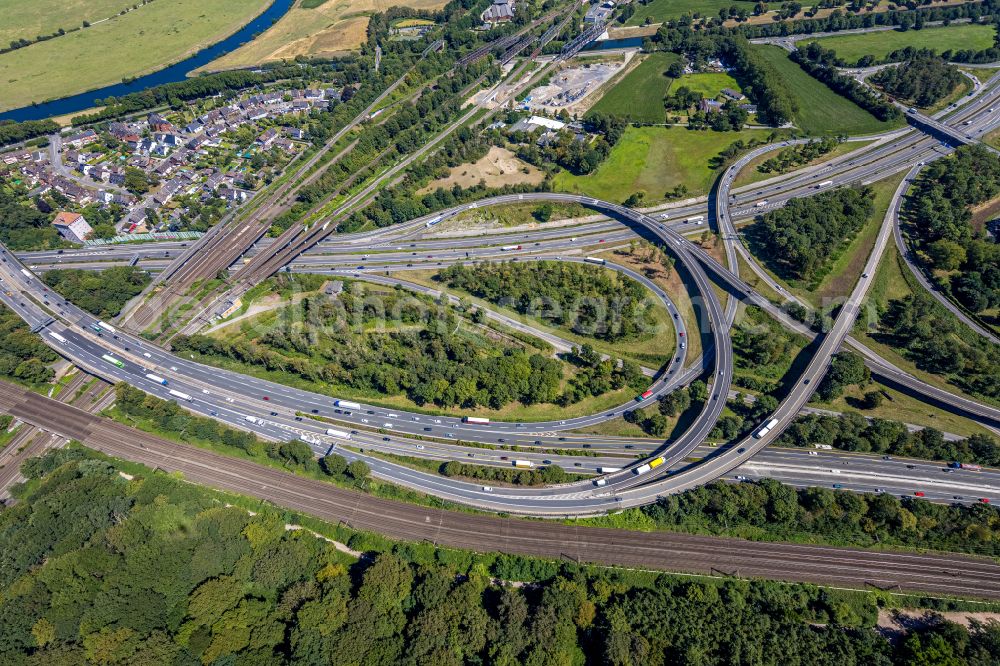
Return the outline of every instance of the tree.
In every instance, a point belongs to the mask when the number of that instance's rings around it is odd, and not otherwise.
[[[359,482],[367,479],[370,474],[370,470],[368,466],[364,461],[359,460],[355,460],[350,462],[347,467],[347,473],[350,477]]]
[[[841,395],[847,386],[867,383],[870,379],[870,373],[861,356],[855,353],[846,351],[835,354],[832,359],[830,367],[817,389],[817,393],[823,401],[829,401]]]
[[[535,209],[533,215],[535,219],[542,223],[548,222],[551,218],[553,214],[553,208],[551,204],[545,203]]]
[[[347,472],[348,464],[345,458],[338,454],[330,454],[321,458],[319,462],[321,468],[328,476],[340,476]]]

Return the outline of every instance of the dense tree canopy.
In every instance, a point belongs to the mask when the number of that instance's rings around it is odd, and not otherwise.
[[[919,256],[935,273],[936,278],[965,307],[976,313],[1000,306],[1000,245],[980,227],[973,227],[971,207],[990,201],[1000,195],[1000,158],[981,146],[960,147],[951,158],[934,161],[924,169],[916,182],[914,193],[905,203],[904,212],[905,227]]]
[[[117,315],[128,301],[140,293],[151,279],[147,272],[136,267],[120,266],[98,271],[91,271],[79,269],[59,269],[46,272],[43,277],[45,283],[70,301],[99,318],[111,318]]]
[[[1000,626],[975,624],[970,630],[942,621],[914,631],[896,648],[872,629],[876,611],[874,596],[844,594],[814,587],[741,580],[702,580],[550,562],[497,554],[476,555],[418,544],[393,544],[350,535],[349,546],[381,545],[357,561],[308,531],[285,527],[299,519],[256,504],[254,512],[221,503],[213,493],[162,474],[132,468],[133,479],[122,478],[114,467],[80,449],[61,449],[26,464],[23,472],[34,482],[21,491],[21,502],[0,512],[0,659],[11,666],[42,664],[351,664],[374,666],[389,664],[609,664],[613,666],[763,664],[798,666],[927,666],[929,654],[947,659],[940,662],[986,666],[1000,659]],[[818,493],[808,496],[812,512],[856,513],[858,507]],[[768,488],[775,520],[786,521],[796,498]],[[879,508],[879,521],[907,521],[915,515],[889,502]],[[525,587],[499,586],[492,578],[531,583]],[[758,488],[744,483],[732,492]],[[670,497],[657,510],[669,511]]]
[[[929,107],[950,94],[966,79],[959,70],[941,58],[932,55],[911,60],[898,67],[889,67],[878,72],[872,76],[871,81],[890,95],[908,103],[921,107]]]
[[[755,243],[755,249],[782,272],[793,278],[811,281],[819,278],[842,249],[870,218],[874,212],[873,191],[867,187],[830,189],[810,197],[802,197],[790,200],[784,207],[758,217],[749,234],[751,242]]]
[[[5,306],[0,306],[0,376],[29,384],[40,384],[51,380],[54,375],[53,370],[47,365],[60,358],[39,337],[31,332],[29,328],[19,316]]]

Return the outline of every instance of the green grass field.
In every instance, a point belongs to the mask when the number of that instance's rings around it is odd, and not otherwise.
[[[705,98],[713,99],[721,95],[721,91],[726,88],[734,90],[742,91],[736,80],[728,74],[723,72],[705,72],[703,73],[686,74],[676,81],[676,87],[686,87],[695,92],[701,93]]]
[[[0,45],[8,46],[11,41],[17,39],[34,40],[37,36],[51,34],[60,29],[67,31],[74,28],[80,28],[85,20],[92,23],[116,15],[124,9],[132,7],[135,3],[128,0],[0,0],[0,15],[4,20],[0,22]]]
[[[720,9],[732,6],[745,7],[748,11],[752,12],[755,2],[741,0],[653,0],[645,5],[637,4],[635,14],[626,22],[626,26],[643,25],[647,17],[653,22],[660,22],[687,14],[699,14],[703,16],[717,16]]]
[[[824,47],[833,50],[848,63],[854,63],[867,54],[880,60],[893,51],[907,47],[928,48],[940,53],[947,50],[982,50],[993,46],[996,29],[988,25],[966,24],[927,28],[919,30],[877,32],[825,37],[815,41]]]
[[[0,100],[0,111],[90,90],[120,81],[124,77],[141,75],[178,61],[202,47],[216,42],[233,33],[264,10],[270,0],[157,0],[125,14],[66,35],[0,55],[0,80],[3,84]],[[49,0],[21,5],[50,5]],[[5,14],[2,25],[9,25]],[[52,29],[60,27],[55,19]]]
[[[661,123],[665,121],[666,114],[663,99],[674,80],[664,75],[667,68],[680,57],[675,54],[666,52],[656,52],[647,57],[644,61],[623,77],[592,107],[592,111],[628,117],[635,122]]]
[[[692,131],[682,128],[646,127],[640,128],[630,127],[608,157],[594,173],[584,176],[575,176],[567,172],[559,172],[553,180],[553,189],[560,191],[577,192],[613,201],[622,201],[635,191],[644,191],[648,204],[662,200],[666,192],[681,184],[686,186],[691,196],[707,193],[717,175],[708,162],[727,146],[737,140],[766,139],[772,130],[746,130],[739,132]]]
[[[774,46],[755,46],[759,51],[777,70],[785,82],[787,88],[796,99],[799,107],[794,120],[795,126],[812,135],[831,135],[835,134],[862,135],[885,131],[902,125],[905,121],[901,119],[894,123],[882,122],[851,101],[839,95],[807,73],[791,60],[782,48]]]

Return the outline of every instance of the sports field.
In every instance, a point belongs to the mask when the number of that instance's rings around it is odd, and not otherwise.
[[[815,41],[825,48],[832,49],[842,58],[849,63],[855,63],[863,56],[870,55],[880,60],[893,51],[909,47],[932,49],[939,53],[948,50],[982,50],[993,46],[996,29],[991,25],[959,24],[948,26],[924,28],[920,30],[897,31],[899,30],[825,37]]]
[[[726,147],[737,140],[765,139],[773,130],[749,130],[734,132],[693,131],[678,127],[629,127],[609,156],[594,173],[584,176],[575,176],[566,172],[557,173],[553,181],[553,190],[586,194],[608,200],[621,202],[634,192],[645,191],[645,202],[652,203],[663,200],[666,192],[679,185],[686,185],[690,196],[702,195],[708,192],[717,174],[710,166],[710,160]]]
[[[666,69],[680,58],[677,54],[666,52],[655,52],[619,80],[591,109],[592,111],[617,115],[630,118],[633,122],[660,123],[665,122],[666,113],[663,100],[674,80],[665,75]]]
[[[315,0],[300,0],[275,24],[252,41],[204,66],[198,71],[214,71],[252,66],[266,62],[305,56],[322,57],[357,49],[367,38],[368,14],[382,12],[393,6],[404,6],[412,8],[433,10],[444,6],[446,0],[330,0],[321,3]]]
[[[257,16],[269,5],[270,0],[155,0],[122,15],[75,32],[0,55],[0,79],[3,83],[0,98],[0,111],[94,89],[156,70],[180,60],[203,47],[224,39]],[[32,7],[56,4],[47,0],[21,2]],[[0,25],[10,26],[5,15]],[[60,27],[53,23],[51,30]],[[54,10],[57,17],[62,10]]]
[[[737,0],[652,0],[647,4],[643,5],[637,3],[634,15],[627,21],[625,25],[642,25],[648,16],[652,22],[660,22],[679,17],[685,14],[697,14],[704,17],[718,16],[719,9],[735,6],[744,8],[751,13],[756,3],[751,1]]]
[[[881,132],[902,125],[905,121],[901,119],[896,123],[888,123],[880,121],[848,99],[834,92],[824,84],[812,77],[788,57],[787,51],[775,46],[755,46],[776,69],[785,83],[785,87],[796,98],[799,109],[794,119],[795,126],[812,135],[861,135]]]

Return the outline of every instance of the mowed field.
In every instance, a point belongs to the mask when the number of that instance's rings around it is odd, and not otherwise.
[[[862,57],[868,54],[880,60],[893,51],[908,47],[931,49],[939,53],[949,50],[982,50],[993,46],[996,30],[992,25],[965,24],[925,28],[920,30],[890,31],[825,37],[814,41],[824,47],[833,50],[848,63],[855,63]]]
[[[627,21],[625,25],[643,25],[647,17],[654,22],[660,22],[679,17],[685,14],[698,14],[704,17],[718,16],[719,9],[735,6],[741,7],[752,13],[755,2],[740,0],[652,0],[647,5],[637,4],[634,15]]]
[[[686,186],[691,196],[707,193],[717,174],[710,166],[710,160],[726,147],[737,140],[764,139],[774,130],[747,130],[736,132],[693,131],[678,127],[629,127],[609,156],[594,173],[584,176],[575,176],[567,172],[560,172],[553,180],[553,190],[585,194],[604,199],[620,202],[636,191],[645,191],[645,202],[653,203],[664,199],[666,192],[681,184]]]
[[[366,40],[369,14],[384,11],[393,6],[404,6],[416,9],[434,10],[444,6],[447,0],[325,0],[300,0],[281,20],[250,42],[204,66],[200,71],[214,71],[251,66],[267,62],[304,56],[327,56],[356,49]]]
[[[136,76],[162,68],[230,35],[262,12],[271,0],[156,0],[123,15],[76,32],[0,55],[0,111],[86,91],[118,82],[124,77]]]
[[[636,122],[659,123],[665,122],[666,113],[663,100],[674,80],[665,75],[666,69],[680,58],[677,54],[666,52],[655,52],[647,57],[642,62],[623,77],[592,107],[591,111],[611,114],[627,117]]]
[[[796,98],[799,109],[794,118],[795,125],[807,133],[814,135],[862,135],[885,131],[902,125],[905,121],[901,119],[895,123],[882,122],[848,99],[834,92],[824,84],[812,77],[788,57],[787,52],[776,46],[755,46],[776,69],[785,83],[785,88]]]
[[[725,72],[704,72],[700,73],[686,74],[676,81],[675,85],[677,88],[686,87],[694,92],[701,93],[706,99],[713,99],[719,96],[722,90],[727,88],[732,90],[741,91],[740,86],[734,78]]]

